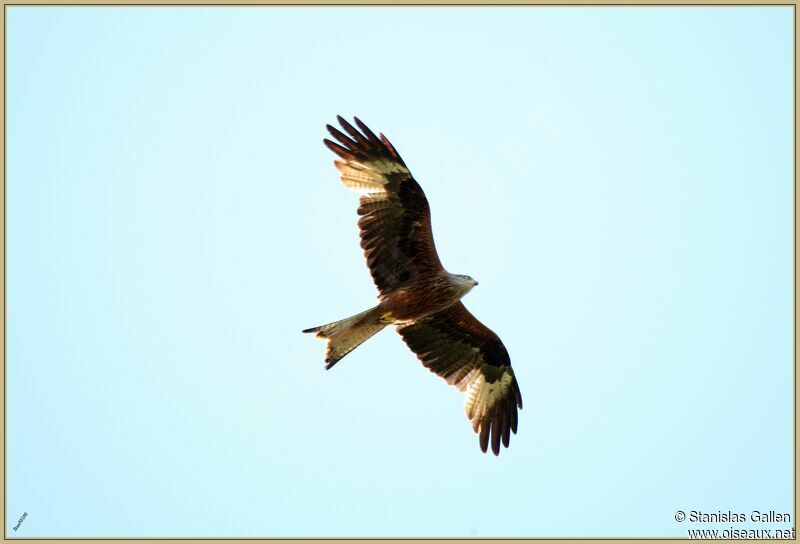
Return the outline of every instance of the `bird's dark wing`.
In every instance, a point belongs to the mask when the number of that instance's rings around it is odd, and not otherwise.
[[[481,449],[486,452],[490,439],[494,454],[499,455],[501,441],[506,448],[509,444],[510,432],[516,433],[518,417],[517,410],[522,408],[521,394],[511,366],[508,353],[498,336],[474,317],[460,301],[447,310],[398,329],[406,344],[414,351],[425,366],[465,393],[465,412],[479,438]]]
[[[429,272],[441,271],[442,267],[435,248],[431,228],[429,204],[421,188],[411,175],[405,164],[393,146],[383,134],[377,136],[357,118],[354,119],[360,131],[338,115],[338,120],[347,135],[328,124],[327,129],[337,141],[324,140],[325,145],[342,159],[334,161],[345,186],[363,193],[358,210],[361,242],[373,280],[382,295],[392,291],[399,285],[416,279]]]

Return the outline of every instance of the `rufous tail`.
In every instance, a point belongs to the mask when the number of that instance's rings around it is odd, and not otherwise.
[[[329,340],[325,358],[326,369],[330,369],[335,364],[358,346],[388,325],[390,321],[381,317],[379,305],[369,310],[339,321],[301,331],[307,333],[316,333],[316,337]]]

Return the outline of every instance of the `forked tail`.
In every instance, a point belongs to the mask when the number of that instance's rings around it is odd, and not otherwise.
[[[388,325],[388,321],[382,320],[378,306],[348,318],[324,325],[301,331],[307,333],[316,333],[316,337],[328,340],[326,355],[325,359],[326,369],[330,369],[337,362],[365,341]]]

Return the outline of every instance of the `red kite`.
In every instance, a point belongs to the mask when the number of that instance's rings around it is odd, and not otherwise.
[[[356,117],[355,121],[360,131],[338,115],[338,120],[347,135],[328,124],[327,129],[337,142],[325,139],[324,144],[343,160],[334,160],[344,186],[362,193],[358,210],[361,242],[372,277],[379,291],[379,303],[376,307],[346,319],[303,331],[328,340],[325,362],[327,370],[362,343],[388,325],[394,325],[405,342],[426,367],[465,393],[465,412],[479,438],[481,450],[486,453],[490,439],[494,455],[499,455],[501,441],[508,448],[511,432],[517,432],[518,408],[522,408],[521,394],[505,347],[497,335],[474,317],[459,300],[479,283],[467,275],[451,274],[443,268],[436,251],[432,234],[429,204],[422,190],[389,140],[381,133],[378,137]]]

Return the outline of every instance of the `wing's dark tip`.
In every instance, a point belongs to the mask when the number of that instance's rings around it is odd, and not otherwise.
[[[326,128],[330,134],[336,138],[336,139],[341,141],[341,137],[345,136],[344,135],[335,127],[327,123]],[[345,137],[346,142],[348,139]]]
[[[480,430],[479,439],[481,450],[485,453],[487,452],[489,440],[489,433],[490,429],[488,421],[483,423]]]
[[[354,117],[355,124],[360,128],[357,129],[341,116],[335,116],[347,135],[330,124],[326,124],[327,130],[337,142],[326,139],[322,140],[330,150],[346,160],[363,161],[376,158],[383,158],[395,161],[404,166],[406,165],[395,149],[385,136],[378,137],[358,117]]]
[[[327,125],[329,133],[337,140],[346,147],[351,150],[357,150],[359,146],[358,142],[355,141],[348,137],[340,131],[330,125]]]
[[[354,119],[357,125],[368,139],[374,144],[381,144],[380,140],[369,127],[358,118],[354,116]]]
[[[323,139],[323,143],[332,151],[338,155],[342,158],[346,160],[357,160],[357,155],[350,150],[337,143],[327,139]]]

